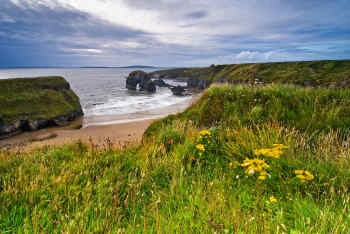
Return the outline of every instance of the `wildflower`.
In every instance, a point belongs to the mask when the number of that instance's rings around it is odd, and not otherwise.
[[[305,170],[295,170],[296,178],[297,178],[301,181],[300,182],[304,183],[304,182],[313,180],[314,178],[314,177],[309,171]]]
[[[268,173],[265,171],[261,171],[260,174],[262,176],[266,176]]]
[[[232,167],[233,165],[231,161],[229,164],[229,167]]]
[[[258,175],[258,180],[265,180],[266,178],[266,176],[264,176],[260,175],[259,177]]]
[[[236,179],[239,179],[239,175],[236,175]]]
[[[200,136],[206,136],[206,135],[210,136],[211,135],[210,131],[206,130],[202,130],[201,132],[200,130],[200,134],[199,132]]]
[[[205,148],[203,144],[199,144],[195,146],[197,147],[196,148],[201,151],[205,151]]]
[[[282,144],[273,144],[274,147],[280,149],[286,149],[289,147]]]
[[[253,159],[250,159],[246,158],[241,165],[243,167],[247,167],[247,169],[245,171],[246,174],[251,175],[255,174],[255,172],[258,172],[262,177],[259,178],[261,179],[265,179],[266,177],[267,173],[265,170],[266,168],[267,170],[270,166],[263,160],[257,158]],[[264,176],[265,178],[263,178]]]
[[[283,149],[289,148],[287,146],[280,144],[275,144],[272,146],[274,146],[273,148],[269,148],[259,149],[254,150],[254,154],[258,156],[261,155],[268,157],[277,158],[278,160],[283,153]]]
[[[195,161],[196,160],[193,156],[192,158],[191,156],[190,161]]]
[[[307,180],[313,180],[314,178],[314,177],[310,172],[306,170],[304,173],[306,177]]]
[[[294,170],[295,174],[300,175],[304,173],[304,171],[302,170],[295,170],[295,172]]]
[[[271,203],[273,203],[277,202],[277,200],[274,196],[270,196],[269,200],[270,200]]]

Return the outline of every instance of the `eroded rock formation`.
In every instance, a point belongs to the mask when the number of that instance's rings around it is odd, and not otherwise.
[[[150,75],[143,71],[135,71],[131,73],[130,74],[126,81],[126,88],[130,90],[135,90],[151,92],[156,92],[156,86],[152,80]]]

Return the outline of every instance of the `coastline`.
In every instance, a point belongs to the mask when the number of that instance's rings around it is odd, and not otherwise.
[[[107,144],[111,144],[114,146],[122,146],[126,144],[136,144],[140,142],[144,132],[153,121],[164,117],[170,114],[175,114],[183,111],[195,101],[197,100],[200,94],[192,96],[188,101],[163,108],[154,109],[137,113],[125,115],[93,116],[78,120],[66,127],[58,127],[43,129],[33,132],[26,132],[16,136],[6,139],[0,141],[0,149],[7,149],[17,151],[29,150],[45,146],[59,146],[80,141],[86,144],[92,144],[95,146],[103,146]],[[79,129],[76,128],[84,122],[83,127]]]

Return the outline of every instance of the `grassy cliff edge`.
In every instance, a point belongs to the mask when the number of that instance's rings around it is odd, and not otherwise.
[[[305,86],[316,86],[340,88],[350,87],[350,60],[328,60],[324,61],[312,61],[290,62],[258,63],[219,65],[213,65],[209,67],[195,68],[179,68],[152,72],[151,75],[159,77],[174,79],[195,79],[208,80],[212,82],[217,82],[222,83],[226,82],[231,83],[252,83],[256,80],[265,83],[274,83],[293,84]]]
[[[71,90],[68,82],[62,77],[41,77],[37,78],[21,78],[0,80],[0,127],[4,136],[7,130],[10,135],[12,131],[21,130],[36,130],[35,128],[46,127],[40,125],[59,125],[71,120],[83,114],[78,96]]]

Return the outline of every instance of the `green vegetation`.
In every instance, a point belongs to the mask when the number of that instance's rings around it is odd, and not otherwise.
[[[243,85],[231,86],[223,85],[221,86],[214,86],[205,92],[202,97],[192,106],[186,111],[175,116],[171,115],[164,119],[157,121],[147,129],[145,136],[157,135],[159,131],[168,126],[173,122],[177,120],[185,121],[190,120],[196,127],[207,127],[219,125],[234,127],[247,126],[252,126],[266,122],[280,124],[287,127],[294,128],[311,133],[325,131],[336,130],[347,134],[350,129],[350,91],[347,89],[338,90],[321,88],[301,88],[286,85],[282,86],[276,85],[271,85],[263,87],[250,87]]]
[[[39,119],[44,119],[48,120],[57,116],[62,115],[69,114],[77,110],[81,110],[79,99],[71,89],[69,89],[69,84],[63,77],[41,77],[39,78],[24,78],[0,80],[0,116],[5,123],[15,120],[22,119],[32,120]]]
[[[312,86],[350,87],[350,60],[339,60],[337,61],[321,61],[299,62],[258,63],[246,64],[220,65],[213,65],[209,67],[199,68],[182,68],[158,71],[153,73],[154,74],[164,75],[170,78],[188,77],[189,78],[197,78],[214,81],[218,81],[224,79],[231,83],[252,82],[257,78],[266,83],[285,83],[302,85],[306,84]]]
[[[6,232],[76,232],[151,233],[345,233],[350,232],[350,150],[349,137],[350,117],[349,112],[350,90],[305,89],[288,86],[273,85],[264,87],[230,86],[215,86],[206,91],[198,102],[181,114],[170,116],[151,125],[145,134],[142,145],[114,149],[109,141],[103,148],[88,147],[79,142],[59,148],[43,148],[27,153],[1,152],[0,160],[0,230]]]

